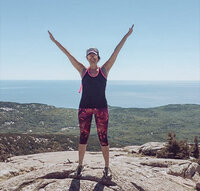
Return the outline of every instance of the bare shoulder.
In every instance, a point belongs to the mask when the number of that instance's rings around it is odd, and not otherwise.
[[[107,72],[105,67],[104,64],[101,68],[101,70],[104,76],[107,78],[108,74],[108,72]]]
[[[84,66],[82,69],[82,71],[80,73],[81,77],[83,78],[87,70],[88,69]]]

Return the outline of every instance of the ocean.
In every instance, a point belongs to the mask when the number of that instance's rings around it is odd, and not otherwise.
[[[128,108],[144,108],[155,107],[170,104],[200,104],[200,81],[116,81],[108,80],[106,91],[106,95],[109,106],[116,106]],[[72,81],[68,80],[62,80],[64,81],[56,80],[43,81],[35,80],[31,81],[13,80],[0,80],[0,101],[5,101],[23,103],[41,103],[51,105],[58,107],[71,108],[78,108],[81,96],[78,92],[81,84],[81,82],[77,80]]]

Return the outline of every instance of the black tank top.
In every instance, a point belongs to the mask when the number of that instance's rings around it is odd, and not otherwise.
[[[81,100],[79,106],[79,108],[107,108],[107,101],[105,96],[105,92],[107,80],[104,76],[102,71],[100,67],[96,76],[94,76],[94,77],[89,74],[89,70],[86,70],[86,71],[82,79],[82,95]]]

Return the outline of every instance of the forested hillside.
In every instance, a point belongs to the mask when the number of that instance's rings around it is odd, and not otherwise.
[[[169,105],[158,107],[141,109],[143,108],[131,108],[109,107],[109,114],[110,118],[109,123],[109,140],[119,146],[142,144],[151,141],[165,141],[167,133],[170,131],[176,133],[178,139],[186,139],[190,142],[192,142],[195,136],[200,136],[200,105],[185,104],[183,105]],[[22,104],[10,102],[0,102],[0,133],[37,134],[60,134],[78,136],[79,132],[77,113],[77,109],[57,108],[49,105],[32,103],[33,104]],[[96,131],[93,120],[91,135],[92,138],[97,138]]]

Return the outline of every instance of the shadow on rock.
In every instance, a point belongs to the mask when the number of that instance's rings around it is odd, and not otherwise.
[[[68,176],[73,179],[71,183],[70,188],[69,190],[72,191],[79,191],[80,189],[80,180],[87,180],[95,182],[97,182],[97,183],[94,188],[93,191],[103,191],[105,186],[107,187],[114,186],[119,186],[116,183],[109,179],[101,178],[95,177],[97,176],[86,175],[79,177],[78,178],[72,175]]]
[[[44,176],[43,176],[39,178],[46,179],[64,179],[69,177],[69,173],[70,174],[75,171],[69,170],[69,171],[57,172],[49,173]]]
[[[98,182],[94,188],[93,191],[103,191],[105,186],[99,182]]]
[[[103,176],[100,180],[100,181],[97,182],[101,184],[109,187],[110,186],[117,186],[117,184],[110,179],[105,179]]]
[[[79,191],[80,189],[80,179],[73,179],[70,186],[69,191]]]
[[[80,189],[80,180],[87,180],[92,181],[97,183],[94,188],[93,191],[103,191],[104,187],[117,186],[118,188],[118,185],[110,179],[105,179],[104,177],[100,178],[95,176],[89,175],[82,175],[82,176],[77,178],[73,173],[74,173],[74,170],[70,170],[66,171],[58,172],[49,173],[44,176],[40,177],[40,179],[62,179],[71,178],[72,180],[69,190],[72,191],[79,191]]]
[[[137,185],[136,183],[132,182],[131,182],[134,186],[134,187],[138,189],[138,191],[145,191],[142,187]]]

